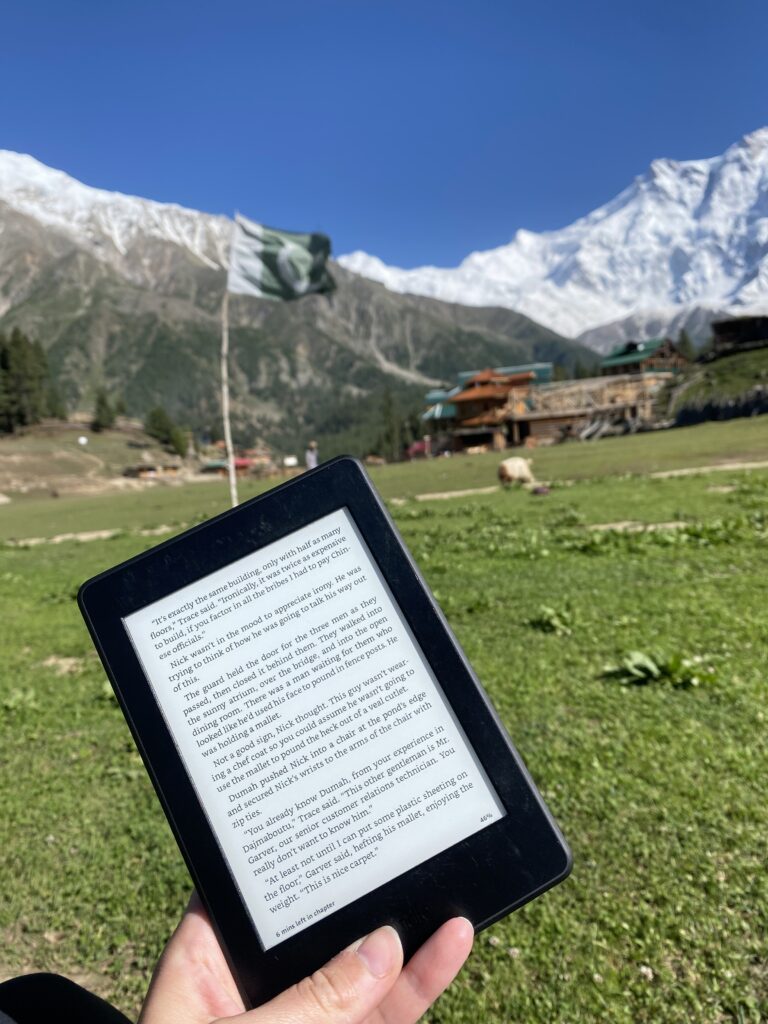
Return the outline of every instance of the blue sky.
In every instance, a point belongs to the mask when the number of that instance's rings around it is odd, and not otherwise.
[[[16,0],[3,6],[0,72],[0,148],[22,151],[96,186],[217,212],[239,211],[274,226],[330,233],[336,254],[362,248],[398,265],[455,265],[470,251],[504,244],[519,227],[538,231],[560,227],[611,198],[658,155],[684,159],[718,154],[741,135],[768,123],[768,76],[765,57],[768,11],[766,0],[646,0],[643,4],[613,0],[382,2],[371,0],[177,2]]]

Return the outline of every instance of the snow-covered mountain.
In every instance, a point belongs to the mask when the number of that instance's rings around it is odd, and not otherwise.
[[[170,243],[185,250],[204,265],[217,269],[226,266],[228,241],[231,228],[231,220],[170,204],[166,204],[87,186],[61,171],[49,167],[28,155],[0,149],[0,202],[87,249],[96,256],[123,269],[134,245],[151,240]]]
[[[467,306],[495,306],[517,311],[567,337],[576,338],[602,352],[626,337],[643,338],[686,327],[694,337],[706,337],[709,321],[718,315],[768,311],[768,127],[749,134],[717,158],[688,161],[657,160],[615,199],[562,230],[538,234],[520,229],[508,245],[470,255],[456,268],[399,269],[361,251],[338,260],[348,270],[385,285],[390,291],[430,297]],[[197,267],[218,274],[226,264],[231,219],[185,208],[92,188],[26,155],[0,150],[0,233],[6,257],[0,267],[0,316],[25,298],[42,263],[41,248],[46,248],[48,260],[80,251],[134,285],[169,294],[195,297]],[[30,235],[37,234],[30,251]]]
[[[219,417],[217,387],[220,318],[231,219],[91,188],[25,155],[0,151],[0,334],[18,328],[42,344],[62,396],[71,410],[90,411],[96,386],[123,400],[130,414],[140,416],[160,404],[179,421],[208,429]],[[335,266],[337,289],[332,298],[311,295],[296,303],[274,303],[237,295],[230,304],[232,400],[235,426],[241,438],[263,437],[291,451],[301,433],[305,438],[346,429],[344,415],[372,425],[370,398],[387,388],[407,399],[437,382],[451,380],[462,367],[553,361],[569,372],[590,360],[589,351],[509,309],[481,309],[391,292],[379,284]]]
[[[520,229],[509,244],[488,251],[471,253],[457,268],[422,267],[410,270],[391,267],[363,251],[340,257],[339,262],[348,269],[384,284],[387,288],[474,306],[500,306],[516,310],[566,336],[575,337],[602,351],[628,336],[641,338],[685,326],[700,337],[713,315],[768,311],[768,127],[746,136],[718,157],[680,162],[661,158],[612,201],[563,229],[539,234]]]

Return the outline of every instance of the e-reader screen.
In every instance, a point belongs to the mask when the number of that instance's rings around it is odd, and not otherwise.
[[[123,621],[169,729],[265,950],[501,819],[506,813],[347,508],[341,508],[125,617]]]

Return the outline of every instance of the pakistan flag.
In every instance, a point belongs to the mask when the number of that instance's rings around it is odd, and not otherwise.
[[[278,230],[259,224],[237,215],[231,245],[227,288],[229,292],[276,300],[292,300],[311,293],[328,292],[335,288],[335,283],[326,266],[331,250],[330,238],[320,233],[304,234]]]

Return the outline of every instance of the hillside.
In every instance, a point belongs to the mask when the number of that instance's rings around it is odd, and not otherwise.
[[[415,397],[438,380],[452,377],[459,369],[549,359],[571,368],[591,353],[511,311],[472,309],[411,296],[399,296],[335,267],[338,290],[331,298],[311,297],[286,306],[237,296],[231,303],[232,388],[235,431],[244,441],[258,433],[279,446],[294,447],[297,434],[315,433],[336,403],[367,399],[387,388]],[[84,253],[69,253],[43,266],[23,298],[0,318],[0,331],[17,325],[46,348],[50,364],[70,408],[88,410],[97,387],[103,382],[114,397],[121,396],[130,415],[142,416],[155,405],[163,404],[173,417],[189,425],[215,432],[219,429],[218,363],[220,330],[218,304],[224,284],[223,272],[196,267],[189,297],[164,294],[128,283]]]
[[[214,433],[219,430],[218,359],[226,242],[231,223],[225,218],[90,188],[25,156],[0,152],[0,332],[18,326],[31,338],[41,341],[70,409],[91,410],[96,389],[104,384],[114,398],[121,397],[130,415],[141,416],[160,403],[181,423]],[[389,389],[406,405],[413,405],[424,390],[462,369],[549,359],[569,369],[591,358],[589,350],[509,309],[468,307],[416,296],[400,295],[334,264],[338,290],[330,297],[313,296],[287,305],[236,296],[231,303],[233,421],[236,435],[244,442],[259,436],[288,451],[314,433],[343,431]],[[337,408],[344,410],[338,422],[332,417]]]
[[[141,490],[138,480],[123,477],[123,472],[129,465],[166,465],[174,461],[165,449],[135,426],[128,425],[94,434],[82,423],[64,423],[51,421],[34,426],[14,435],[0,435],[0,496],[54,497],[74,495],[99,495],[117,490]],[[81,445],[77,439],[83,435],[88,437],[88,445]],[[63,517],[60,526],[67,527]]]
[[[683,422],[693,422],[706,418],[725,418],[738,408],[740,415],[750,414],[753,406],[756,411],[768,411],[768,347],[750,352],[739,353],[701,364],[695,364],[675,390],[671,398],[670,412]]]
[[[436,381],[452,378],[459,369],[550,359],[570,369],[591,353],[511,311],[474,309],[411,296],[395,296],[379,285],[334,267],[339,288],[331,298],[312,296],[293,304],[278,304],[234,296],[230,305],[232,363],[233,418],[236,434],[244,441],[257,434],[282,447],[294,448],[297,436],[318,432],[334,407],[344,402],[349,409],[388,388],[413,400]],[[69,255],[44,268],[23,301],[13,306],[0,320],[0,331],[18,325],[45,346],[51,367],[70,407],[87,409],[97,386],[103,382],[113,395],[122,397],[130,415],[142,416],[158,403],[184,424],[216,432],[219,428],[218,362],[220,333],[218,302],[224,283],[223,273],[196,267],[196,291],[188,298],[164,295],[120,281],[113,271],[79,253]]]

